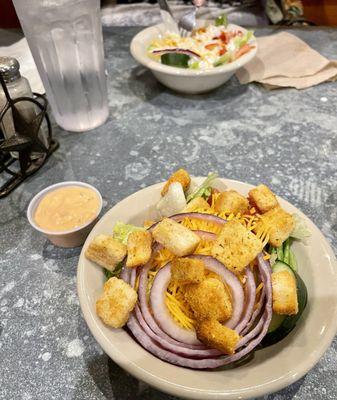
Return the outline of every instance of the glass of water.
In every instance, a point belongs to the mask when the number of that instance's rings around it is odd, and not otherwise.
[[[92,129],[104,123],[109,114],[104,59],[102,32],[100,17],[100,0],[14,0],[14,5],[42,80],[57,123],[66,130],[79,132]]]

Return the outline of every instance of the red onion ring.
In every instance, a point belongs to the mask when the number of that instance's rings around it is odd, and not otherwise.
[[[241,338],[236,347],[237,348],[239,348],[245,345],[251,339],[255,337],[256,337],[257,334],[260,333],[264,325],[265,321],[265,315],[263,315],[260,319],[256,326],[247,334],[243,337]]]
[[[201,230],[193,230],[194,234],[195,233],[203,240],[211,241],[216,239],[217,235],[213,233]]]
[[[155,320],[167,334],[182,342],[195,345],[197,340],[195,331],[185,329],[180,327],[172,317],[169,312],[165,303],[165,294],[171,278],[171,263],[167,263],[156,275],[151,289],[150,298],[151,306]],[[240,320],[244,306],[244,293],[240,282],[234,274],[225,268],[225,266],[215,259],[209,256],[195,255],[186,258],[198,259],[204,262],[206,268],[211,271],[217,273],[227,285],[231,288],[234,304],[232,317],[227,321],[225,325],[231,328],[235,327]]]
[[[264,299],[266,295],[266,291],[264,286],[261,293],[261,295],[257,309],[253,312],[251,319],[247,325],[242,331],[242,335],[246,335],[249,330],[255,322],[258,315],[260,315],[264,303]],[[270,263],[265,260],[262,253],[258,256],[258,262],[263,265],[265,269],[269,270],[269,272],[273,272],[271,268]]]
[[[197,259],[203,261],[207,269],[219,275],[223,280],[231,289],[234,304],[232,317],[223,325],[228,326],[226,327],[233,329],[236,327],[240,320],[244,307],[244,293],[243,289],[239,280],[235,275],[235,274],[228,270],[221,262],[210,256],[198,255],[192,255],[187,257]]]
[[[195,212],[190,212],[188,213],[181,213],[168,217],[169,218],[175,220],[176,222],[180,222],[184,220],[186,218],[190,218],[200,220],[207,222],[211,222],[223,226],[227,221],[223,219],[212,214],[206,214]],[[147,229],[151,232],[154,228],[160,221],[155,223],[149,228]]]
[[[173,364],[191,368],[196,369],[200,369],[215,368],[221,365],[220,360],[216,359],[193,359],[184,357],[168,351],[157,345],[155,341],[150,338],[141,327],[139,323],[132,312],[128,321],[127,325],[129,329],[137,340],[145,349],[153,354],[159,358],[163,360]]]
[[[129,280],[130,282],[130,286],[134,288],[135,286],[137,274],[137,268],[132,268],[131,271]]]
[[[130,268],[126,267],[126,266],[124,263],[121,273],[120,278],[124,280],[125,282],[129,283],[130,277]]]
[[[213,358],[196,360],[180,356],[164,349],[157,345],[145,332],[141,327],[133,314],[131,314],[128,323],[128,327],[135,337],[143,347],[162,360],[178,365],[195,369],[208,369],[215,368],[229,364],[238,360],[250,352],[260,343],[267,332],[272,316],[272,298],[271,271],[269,265],[263,260],[263,256],[261,253],[258,257],[258,266],[262,281],[263,282],[266,294],[266,300],[262,328],[259,334],[244,347],[233,355],[212,359]]]
[[[138,305],[136,305],[135,310],[135,314],[138,321],[140,325],[147,335],[152,339],[156,341],[159,345],[168,350],[174,353],[183,355],[188,357],[197,358],[202,358],[213,357],[222,354],[219,350],[215,349],[206,349],[204,350],[192,349],[185,347],[175,345],[162,338],[154,333],[149,327],[143,317],[140,310]]]
[[[264,305],[265,291],[263,287],[262,291],[258,306],[254,312],[253,313],[249,322],[243,330],[242,329],[241,335],[245,335],[247,333],[254,323],[256,319],[260,314],[263,306]]]
[[[263,315],[252,331],[242,338],[237,347],[241,349],[232,356],[227,356],[219,358],[202,358],[197,360],[194,358],[185,357],[179,354],[186,354],[186,350],[195,350],[197,355],[201,349],[208,353],[211,349],[204,350],[206,346],[200,345],[188,345],[174,339],[168,335],[160,328],[151,314],[147,303],[146,294],[148,274],[150,267],[150,263],[141,269],[140,276],[139,295],[141,308],[145,315],[143,315],[138,308],[138,317],[141,323],[136,318],[134,314],[131,315],[127,325],[141,345],[158,357],[174,364],[196,369],[205,369],[214,368],[229,364],[240,359],[253,350],[261,341],[266,334],[271,320],[272,310],[271,270],[269,264],[265,262],[261,253],[258,257],[258,262],[259,272],[264,286],[259,305],[260,310],[262,310],[264,297],[266,297]],[[252,290],[248,290],[253,288],[248,271],[247,278],[247,284],[248,301],[246,305],[246,313],[251,314],[249,319],[246,314],[240,321],[241,313],[235,324],[240,330],[244,325],[242,320],[249,320],[248,324],[252,325],[259,313],[257,308],[254,313],[251,304],[251,295]],[[187,217],[197,219],[204,220],[223,225],[226,221],[213,215],[197,213],[184,213],[170,217],[178,222]],[[204,233],[204,240],[213,240],[214,236],[210,237],[211,233]],[[158,251],[160,248],[157,243],[153,249]],[[209,256],[199,256],[195,255],[189,257],[201,258]],[[165,345],[173,351],[165,350]],[[156,224],[148,229],[152,230]],[[248,330],[246,325],[243,331]],[[157,279],[159,272],[158,272],[155,279]],[[220,275],[218,271],[213,271]]]
[[[244,312],[243,311],[243,316],[241,320],[237,326],[236,325],[235,330],[239,333],[245,328],[247,324],[250,320],[253,312],[255,302],[256,294],[256,286],[254,276],[250,268],[251,267],[247,267],[245,271],[247,279],[246,282],[246,294],[248,298],[248,300],[246,300],[246,308]]]
[[[148,272],[152,265],[151,266],[152,259],[146,265],[142,267],[139,276],[139,280],[138,297],[142,314],[144,319],[153,332],[164,339],[173,344],[191,348],[192,349],[204,349],[207,347],[202,344],[194,345],[190,345],[182,343],[176,340],[168,335],[160,328],[150,312],[149,306],[147,300],[146,294],[147,290]],[[158,251],[163,247],[159,244],[155,244],[153,248],[153,254]]]
[[[169,53],[183,54],[194,57],[199,58],[200,58],[200,55],[193,51],[188,49],[176,48],[173,48],[169,49],[164,49],[154,50],[153,49],[152,54],[159,55],[161,55]]]
[[[189,342],[181,341],[180,339],[176,340],[172,337],[167,334],[167,332],[159,327],[151,312],[150,312],[146,296],[148,275],[148,272],[151,267],[153,256],[148,264],[142,267],[139,277],[139,282],[138,295],[140,303],[140,306],[143,317],[147,324],[152,330],[155,333],[172,344],[173,344],[200,350],[203,349],[207,349],[207,347],[199,341],[196,337],[195,332],[194,335],[193,341],[191,344],[191,336]],[[209,240],[214,240],[216,237],[216,235],[212,233],[198,230],[199,231],[195,231],[202,239]],[[157,243],[153,247],[152,253],[153,255],[163,247]],[[186,332],[192,332],[184,329],[181,333]],[[171,314],[168,318],[172,319]],[[175,323],[176,327],[178,325]],[[177,339],[177,336],[174,337]]]
[[[165,300],[167,288],[171,278],[171,263],[167,263],[164,267],[162,267],[156,275],[153,282],[150,294],[150,299],[151,307],[155,320],[163,330],[165,333],[181,342],[192,345],[200,344],[200,342],[197,338],[195,330],[184,329],[173,319],[166,305]]]
[[[202,220],[208,222],[212,222],[216,224],[223,225],[227,222],[225,219],[219,217],[212,214],[207,214],[195,212],[191,212],[187,213],[182,213],[176,214],[170,217],[168,217],[178,222],[182,221],[185,218],[189,218]]]

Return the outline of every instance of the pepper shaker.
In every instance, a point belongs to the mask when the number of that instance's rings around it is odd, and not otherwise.
[[[20,64],[14,57],[0,57],[0,69],[10,95],[13,100],[19,97],[28,97],[33,98],[31,87],[27,79],[20,74]],[[32,102],[26,101],[20,101],[15,105],[21,114],[27,121],[31,121],[37,114],[36,106]],[[1,129],[6,139],[8,139],[16,133],[11,110],[8,110],[4,116],[1,123]],[[46,147],[49,148],[48,139],[48,135],[42,124],[39,134],[39,138]],[[0,88],[0,112],[3,110],[7,102],[4,91]],[[34,152],[30,155],[33,160],[43,156],[43,153]],[[18,158],[17,154],[13,152],[11,157]]]

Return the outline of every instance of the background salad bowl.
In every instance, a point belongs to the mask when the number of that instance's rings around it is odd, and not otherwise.
[[[257,43],[255,39],[250,42],[254,48],[236,60],[227,64],[209,69],[203,70],[199,69],[181,68],[165,65],[150,58],[148,54],[148,48],[153,39],[165,33],[164,24],[159,24],[145,29],[138,33],[133,39],[130,46],[132,56],[143,66],[150,69],[154,75],[161,83],[169,88],[179,92],[191,94],[196,94],[210,91],[220,86],[230,79],[236,71],[253,59],[257,51]],[[228,29],[239,30],[246,34],[247,30],[237,25],[229,24]],[[198,28],[203,26],[209,21],[198,21]]]
[[[308,289],[309,303],[296,327],[286,338],[274,345],[255,352],[255,356],[245,364],[233,369],[203,370],[193,370],[172,365],[157,358],[139,345],[125,329],[111,329],[103,323],[96,313],[95,304],[102,291],[102,287],[105,280],[102,269],[87,259],[84,254],[90,242],[99,234],[111,234],[114,224],[118,221],[142,226],[143,221],[154,217],[155,205],[160,198],[160,190],[163,184],[156,184],[131,195],[113,207],[95,226],[83,247],[78,266],[77,280],[79,300],[84,317],[92,333],[107,354],[124,369],[139,379],[165,392],[182,397],[196,399],[245,399],[257,397],[279,390],[299,379],[315,365],[333,340],[337,326],[337,267],[334,255],[329,245],[317,227],[301,212],[285,200],[278,198],[281,206],[290,213],[296,213],[304,219],[311,233],[306,244],[299,242],[294,244],[293,248],[298,262],[300,274]],[[246,195],[252,186],[244,183],[228,180],[221,180],[227,187]],[[201,182],[204,178],[196,178],[197,183]]]

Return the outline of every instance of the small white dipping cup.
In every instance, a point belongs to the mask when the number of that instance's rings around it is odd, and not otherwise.
[[[94,187],[86,183],[75,181],[67,181],[65,182],[61,182],[50,186],[44,189],[34,196],[29,205],[27,211],[27,217],[29,222],[33,228],[47,236],[48,239],[55,245],[59,247],[71,248],[81,246],[97,221],[102,208],[103,202],[100,192]],[[35,212],[39,203],[46,194],[57,189],[70,186],[76,186],[89,188],[95,192],[99,198],[100,204],[97,213],[94,218],[88,221],[83,225],[70,230],[56,232],[43,229],[36,224],[34,218]]]

